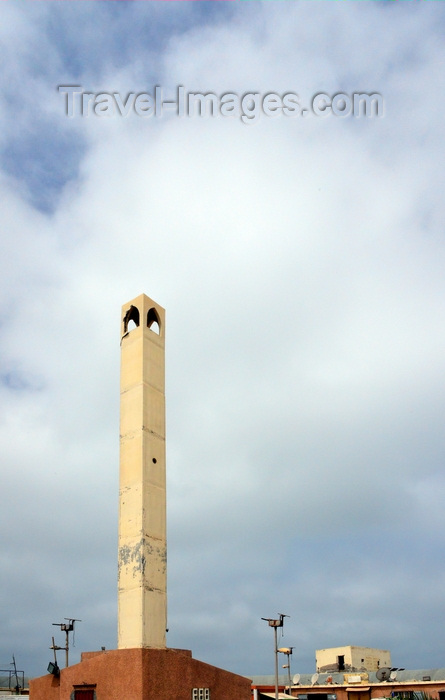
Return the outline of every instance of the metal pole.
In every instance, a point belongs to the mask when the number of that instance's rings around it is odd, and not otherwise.
[[[274,628],[274,644],[275,666],[275,700],[279,700],[278,689],[278,649],[277,628],[280,627],[280,628],[284,626],[284,617],[289,617],[284,614],[279,614],[279,619],[260,618],[268,622],[269,626]]]
[[[52,637],[52,648],[54,651],[54,662],[57,667],[57,663],[56,650],[58,647],[56,647],[54,639],[54,637]]]
[[[13,661],[15,676],[16,679],[15,692],[16,695],[19,695],[20,687],[18,679],[17,670],[15,659],[15,657],[13,654]]]
[[[277,636],[277,628],[275,625],[274,629],[274,633],[275,653],[275,700],[278,700],[278,657]]]
[[[287,659],[287,664],[283,665],[283,668],[287,668],[288,670],[288,689],[289,687],[288,694],[292,696],[291,689],[291,665],[290,658],[291,660],[292,651],[294,647],[289,647],[291,648],[279,648],[278,651],[286,655]]]

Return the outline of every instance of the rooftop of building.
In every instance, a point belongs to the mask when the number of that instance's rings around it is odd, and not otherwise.
[[[332,687],[336,685],[351,685],[351,676],[360,676],[369,684],[373,684],[388,685],[414,681],[419,682],[430,682],[445,681],[445,668],[437,668],[433,669],[425,669],[409,670],[405,669],[396,671],[396,677],[388,681],[379,681],[375,671],[363,671],[340,673],[341,672],[311,673],[301,673],[298,684],[293,685],[306,686],[311,686],[315,685]],[[274,685],[276,676],[272,675],[262,675],[248,676],[254,685]],[[288,685],[288,676],[281,674],[279,677],[279,686]],[[297,672],[292,672],[291,679],[295,676]],[[316,675],[318,676],[315,682],[313,680]]]

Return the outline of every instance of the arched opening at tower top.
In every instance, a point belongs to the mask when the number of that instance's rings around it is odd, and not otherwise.
[[[124,333],[129,332],[140,325],[140,316],[139,311],[136,307],[132,305],[128,310],[125,315],[124,320]]]
[[[152,331],[159,335],[161,331],[161,325],[159,316],[155,308],[153,307],[148,310],[147,316],[147,327]]]

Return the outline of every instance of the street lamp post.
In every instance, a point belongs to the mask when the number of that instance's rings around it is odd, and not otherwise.
[[[283,668],[287,668],[288,670],[289,695],[291,695],[291,671],[290,656],[292,655],[292,651],[294,647],[290,647],[288,648],[280,648],[279,647],[278,652],[283,653],[287,656],[287,664],[283,665]]]
[[[274,629],[274,644],[275,666],[275,700],[278,700],[278,654],[277,629],[284,627],[284,618],[290,616],[283,614],[279,614],[279,619],[260,618],[268,622],[269,626]]]

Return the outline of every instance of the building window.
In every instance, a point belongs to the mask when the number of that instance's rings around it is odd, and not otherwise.
[[[210,689],[208,688],[196,688],[192,689],[192,700],[210,700]]]
[[[342,671],[345,670],[345,666],[344,659],[345,659],[344,655],[339,655],[337,658],[337,669],[338,671]]]

